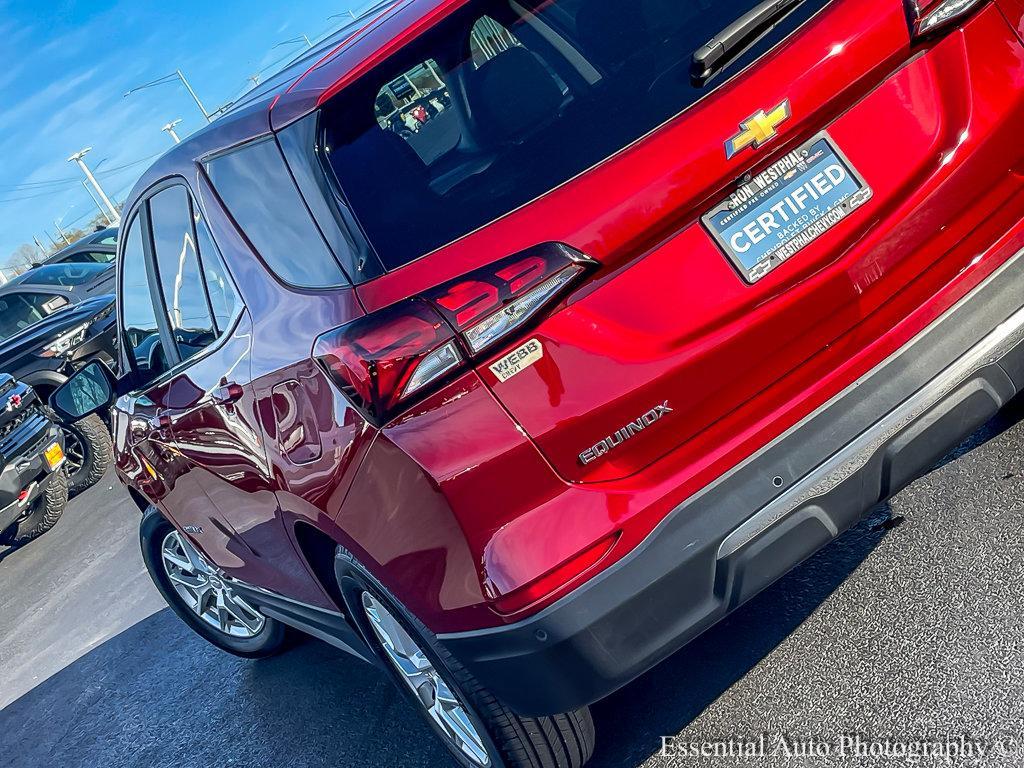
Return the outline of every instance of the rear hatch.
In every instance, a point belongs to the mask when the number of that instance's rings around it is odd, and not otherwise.
[[[762,35],[710,83],[692,79],[691,53],[757,4],[753,1],[688,3],[648,0],[634,13],[602,0],[551,0],[526,11],[521,3],[471,3],[323,110],[329,156],[343,191],[389,273],[359,288],[370,312],[412,295],[438,297],[437,285],[456,279],[441,295],[460,296],[465,307],[485,294],[457,277],[543,243],[563,243],[598,263],[593,272],[540,318],[476,361],[480,376],[564,478],[581,483],[632,475],[745,403],[841,337],[924,270],[911,256],[941,227],[927,217],[895,239],[877,230],[937,167],[968,78],[961,49],[951,53],[947,70],[914,62],[903,0],[808,0]],[[853,248],[876,250],[842,269],[834,268]],[[517,356],[524,362],[510,377],[501,367]],[[359,119],[372,103],[373,123]]]

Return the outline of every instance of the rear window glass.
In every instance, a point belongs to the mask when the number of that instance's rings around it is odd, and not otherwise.
[[[570,0],[484,0],[468,5],[327,104],[321,118],[326,153],[342,191],[386,267],[390,270],[451,242],[541,196],[612,155],[695,102],[729,76],[764,53],[824,5],[828,0],[807,1],[709,84],[697,86],[690,81],[690,54],[760,0],[719,0],[715,2]]]
[[[39,285],[73,287],[91,282],[110,270],[109,265],[92,262],[84,263],[66,262],[64,263],[40,266],[25,273],[13,282]]]
[[[339,264],[327,247],[297,190],[293,179],[275,142],[270,139],[257,141],[209,161],[206,167],[214,186],[234,220],[260,256],[273,272],[284,281],[295,286],[321,288],[343,285],[347,280]]]
[[[108,264],[113,263],[115,257],[113,253],[105,252],[84,251],[74,253],[56,260],[55,263],[89,263]]]

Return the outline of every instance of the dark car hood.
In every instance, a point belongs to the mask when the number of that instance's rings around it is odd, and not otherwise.
[[[84,294],[79,291],[78,296],[88,295],[91,296],[96,294],[103,295],[113,293],[115,281],[116,272],[112,264],[110,268],[98,278],[84,287]]]
[[[41,348],[63,333],[77,326],[90,321],[98,314],[109,307],[115,300],[114,295],[102,295],[84,301],[61,310],[9,339],[0,343],[0,370],[6,370],[6,364],[28,351]]]

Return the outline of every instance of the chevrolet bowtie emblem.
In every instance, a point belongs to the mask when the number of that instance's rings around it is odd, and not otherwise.
[[[762,109],[749,118],[741,123],[741,132],[725,143],[727,158],[731,159],[741,151],[750,146],[757,148],[776,137],[778,126],[791,117],[791,110],[790,103],[787,99],[767,113]]]

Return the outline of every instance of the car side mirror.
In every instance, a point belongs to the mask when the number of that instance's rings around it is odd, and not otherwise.
[[[74,422],[111,406],[115,400],[116,384],[114,376],[106,365],[98,361],[92,361],[75,373],[61,386],[50,395],[49,404],[63,422]]]

